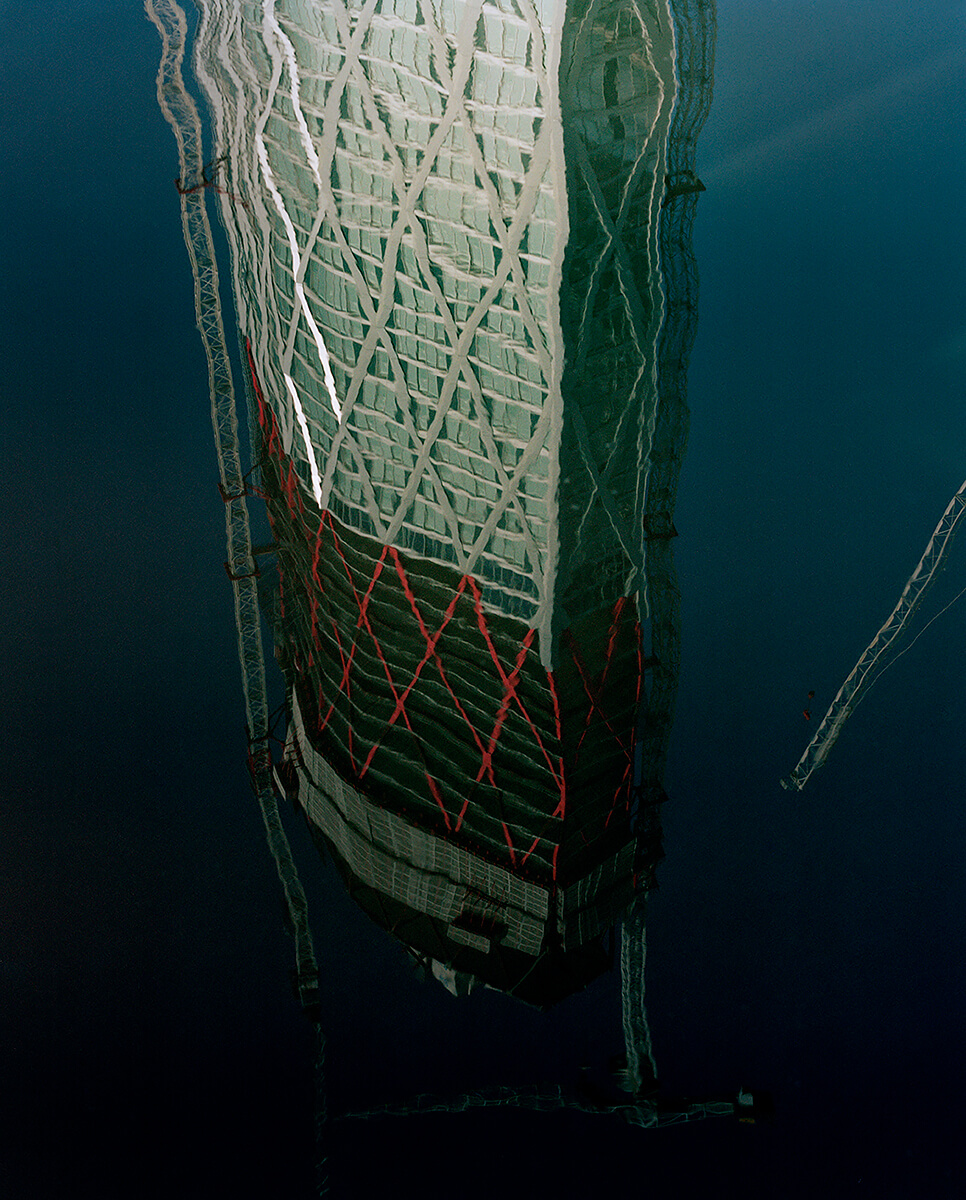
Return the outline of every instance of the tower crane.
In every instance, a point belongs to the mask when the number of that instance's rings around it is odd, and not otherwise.
[[[197,106],[185,86],[182,73],[187,34],[186,16],[173,0],[146,0],[145,11],[162,38],[162,53],[157,80],[158,103],[176,138],[181,172],[177,185],[180,198],[183,230],[193,274],[196,317],[207,359],[212,421],[219,468],[219,489],[225,505],[228,560],[225,565],[232,584],[249,742],[249,764],[253,785],[295,933],[299,999],[310,1014],[318,1005],[318,973],[308,921],[307,904],[279,813],[273,786],[265,664],[257,594],[258,569],[252,543],[245,476],[242,471],[236,399],[220,301],[217,262],[206,204],[207,179],[202,152],[202,128]]]

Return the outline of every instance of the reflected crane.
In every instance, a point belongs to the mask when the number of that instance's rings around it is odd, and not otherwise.
[[[787,790],[801,790],[814,770],[823,765],[849,716],[874,682],[890,663],[889,652],[916,610],[939,572],[966,506],[966,481],[964,481],[947,506],[928,543],[922,557],[905,586],[895,607],[865,650],[840,688],[815,734],[795,768],[779,782]]]
[[[228,560],[225,565],[233,590],[249,743],[249,768],[296,937],[299,995],[304,1009],[310,1013],[318,1004],[318,974],[307,917],[307,903],[280,819],[273,784],[266,677],[256,582],[259,572],[252,540],[247,502],[249,488],[241,464],[236,400],[221,308],[217,263],[205,198],[209,183],[202,154],[202,132],[198,110],[184,83],[182,70],[187,34],[186,14],[174,0],[145,0],[145,11],[162,38],[162,53],[157,80],[158,103],[176,138],[181,172],[177,185],[181,206],[183,231],[193,273],[196,317],[207,358],[212,419],[219,469],[219,490],[225,505]]]
[[[177,141],[180,171],[176,185],[180,199],[183,231],[193,275],[196,318],[207,359],[212,420],[219,470],[219,491],[225,504],[228,561],[224,564],[233,589],[239,654],[246,710],[249,772],[283,893],[296,948],[296,984],[301,1007],[312,1022],[315,1036],[316,1144],[316,1176],[319,1195],[329,1190],[322,1131],[325,1119],[324,1064],[325,1043],[319,1018],[318,971],[308,919],[307,902],[280,816],[273,784],[269,710],[257,588],[258,568],[247,503],[249,489],[241,463],[236,399],[219,295],[217,263],[205,195],[213,186],[203,158],[201,121],[196,104],[185,86],[182,71],[187,38],[187,20],[177,0],[145,0],[145,13],[160,33],[162,51],[157,78],[157,102]]]

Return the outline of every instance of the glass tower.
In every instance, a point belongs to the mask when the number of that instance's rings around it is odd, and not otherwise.
[[[586,983],[608,961],[603,937],[634,895],[650,887],[661,844],[657,814],[677,669],[677,597],[670,551],[675,486],[686,433],[684,379],[695,314],[689,235],[698,183],[692,172],[694,140],[710,98],[702,3],[578,0],[370,0],[366,3],[203,0],[195,63],[213,114],[221,211],[231,247],[235,301],[251,386],[252,429],[277,552],[277,586],[266,590],[291,714],[282,783],[295,796],[359,904],[455,989],[478,979],[543,1005]]]

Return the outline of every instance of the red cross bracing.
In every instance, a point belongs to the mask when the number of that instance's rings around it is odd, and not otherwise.
[[[383,544],[318,507],[300,484],[293,460],[284,453],[274,413],[251,370],[263,440],[263,482],[279,558],[280,604],[279,655],[316,748],[345,780],[383,807],[551,889],[583,876],[633,838],[632,790],[636,737],[644,677],[641,628],[635,598],[621,598],[569,628],[560,639],[554,669],[541,667],[534,627],[484,606],[479,580],[454,568]]]

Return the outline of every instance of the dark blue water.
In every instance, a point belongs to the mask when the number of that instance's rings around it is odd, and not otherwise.
[[[777,787],[809,740],[801,709],[811,688],[819,714],[891,608],[964,471],[964,16],[959,3],[746,3],[720,5],[714,106],[698,146],[701,320],[690,372],[691,435],[675,517],[683,626],[681,684],[666,783],[665,858],[649,918],[649,1008],[661,1080],[672,1094],[760,1086],[775,1093],[778,1118],[765,1128],[711,1122],[649,1134],[570,1114],[424,1118],[422,1123],[345,1126],[332,1155],[334,1194],[584,1195],[593,1190],[760,1196],[958,1196],[962,1188],[964,946],[964,607],[953,605],[876,685],[852,717],[828,763],[798,796]],[[306,1195],[311,1179],[310,1034],[289,989],[291,951],[244,764],[243,720],[201,350],[178,217],[173,143],[154,102],[157,37],[136,3],[0,4],[3,95],[2,444],[6,469],[2,645],[5,766],[0,844],[1,1194],[12,1197]],[[296,846],[324,966],[331,1105],[361,1107],[416,1090],[568,1077],[621,1046],[615,981],[603,980],[547,1018],[482,994],[460,1005],[423,985],[351,904],[305,838]],[[916,629],[966,586],[966,550],[955,545]]]

